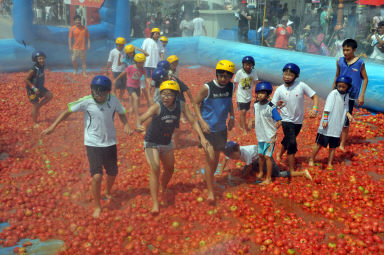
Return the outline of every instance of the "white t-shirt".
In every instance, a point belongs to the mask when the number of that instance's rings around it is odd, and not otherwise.
[[[234,82],[237,83],[237,87],[236,98],[237,102],[243,103],[247,103],[251,101],[252,99],[252,94],[255,82],[258,80],[258,77],[255,70],[253,69],[252,69],[250,74],[246,73],[242,67],[241,69],[237,71],[236,76],[235,74]]]
[[[181,21],[180,26],[179,25],[181,32],[182,30],[182,37],[185,37],[192,36],[193,31],[194,27],[193,23],[192,21],[188,21],[184,19],[184,20]]]
[[[112,72],[123,72],[125,69],[125,65],[123,64],[119,66],[118,63],[118,59],[120,54],[121,54],[120,58],[120,62],[123,63],[124,59],[122,52],[115,48],[111,50],[109,54],[108,61],[112,63]]]
[[[116,131],[114,125],[114,120],[113,118],[116,111],[119,114],[125,114],[126,112],[125,108],[121,105],[119,101],[114,95],[110,95],[106,102],[102,104],[96,103],[91,94],[73,102],[68,104],[69,111],[74,112],[84,112],[84,143],[86,146],[101,147],[106,147],[114,145],[117,143],[116,138]]]
[[[344,56],[343,52],[343,48],[342,45],[344,41],[345,40],[336,40],[334,44],[336,50],[336,54],[335,56],[338,60],[339,58]]]
[[[258,151],[258,146],[254,145],[249,145],[245,146],[241,146],[239,147],[240,151],[240,160],[246,163],[246,165],[250,165],[259,158]],[[231,158],[227,157],[226,157],[227,160]]]
[[[159,41],[160,40],[156,41],[151,38],[148,38],[144,40],[141,48],[149,54],[150,55],[146,57],[146,61],[145,62],[144,67],[156,68],[158,62],[161,60],[160,55],[161,52],[163,47],[161,42]]]
[[[281,109],[280,114],[281,112],[282,122],[291,122],[295,124],[302,124],[304,116],[304,95],[307,95],[308,97],[312,97],[317,93],[310,88],[307,84],[301,81],[295,81],[294,84],[288,87],[284,84],[280,85],[276,90],[273,97],[272,102],[276,106],[278,101],[283,101],[285,105]]]
[[[203,32],[203,28],[205,25],[204,19],[200,17],[195,17],[197,18],[194,18],[192,22],[193,22],[193,36],[200,36],[204,35]]]
[[[275,126],[276,122],[281,120],[281,117],[273,103],[269,102],[263,105],[258,102],[254,103],[255,126],[256,137],[258,142],[265,142],[270,143],[272,139],[276,134],[277,130]]]
[[[372,35],[371,39],[372,41],[373,51],[371,55],[370,56],[371,59],[374,59],[382,61],[384,60],[384,53],[380,51],[377,47],[377,43],[378,43],[377,39],[375,35]],[[384,35],[379,35],[379,38],[382,40],[384,40]]]
[[[335,137],[339,138],[341,134],[344,125],[346,114],[348,110],[349,98],[349,94],[341,94],[335,89],[331,91],[327,97],[324,109],[325,112],[329,112],[328,117],[328,124],[327,128],[323,129],[324,112],[322,117],[318,131],[318,133],[322,134],[326,136]]]

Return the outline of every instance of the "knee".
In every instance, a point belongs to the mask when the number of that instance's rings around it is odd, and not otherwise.
[[[102,179],[102,175],[100,174],[96,174],[92,176],[92,181],[96,182],[97,183],[101,183]]]

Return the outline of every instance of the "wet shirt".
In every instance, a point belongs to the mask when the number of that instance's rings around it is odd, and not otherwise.
[[[145,72],[145,69],[143,68],[138,68],[134,65],[131,65],[127,67],[125,71],[127,76],[127,84],[126,82],[127,87],[138,88],[140,88],[140,80],[143,74],[144,76]]]
[[[361,68],[364,63],[364,61],[360,58],[355,62],[349,65],[347,63],[345,59],[345,57],[340,57],[338,63],[340,71],[340,75],[350,76],[348,77],[352,78],[352,87],[350,91],[349,95],[351,99],[357,99],[358,95],[359,95],[363,79],[361,75]]]
[[[69,37],[70,41],[73,37],[73,44],[72,48],[78,50],[86,50],[86,39],[90,37],[90,35],[87,28],[84,26],[77,26],[75,25],[71,27],[69,34]]]
[[[238,70],[235,76],[234,81],[237,85],[236,98],[237,102],[243,103],[247,103],[251,101],[252,99],[252,94],[255,82],[258,80],[258,77],[255,70],[253,69],[252,69],[250,74],[246,73],[242,67],[240,70]]]
[[[40,67],[38,64],[36,64],[31,68],[34,72],[34,74],[31,79],[31,82],[37,89],[44,88],[45,78],[44,67]]]

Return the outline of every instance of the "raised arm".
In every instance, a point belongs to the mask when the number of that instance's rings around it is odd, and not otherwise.
[[[42,131],[41,135],[48,135],[52,133],[55,129],[59,123],[60,123],[69,117],[72,113],[70,110],[66,110],[64,111],[63,111],[50,127]]]

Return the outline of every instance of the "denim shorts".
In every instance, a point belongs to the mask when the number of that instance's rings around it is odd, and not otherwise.
[[[161,153],[162,153],[170,151],[174,149],[174,145],[172,141],[171,142],[171,143],[167,145],[163,145],[150,142],[144,141],[144,149],[149,148],[154,148],[158,150],[160,154]]]

